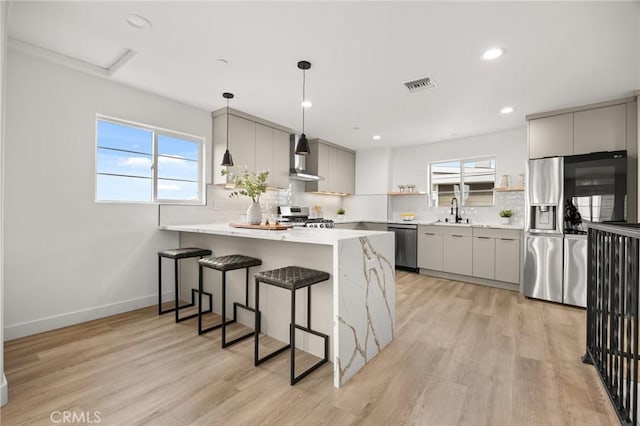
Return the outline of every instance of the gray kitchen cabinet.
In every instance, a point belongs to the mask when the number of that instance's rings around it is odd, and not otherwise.
[[[270,179],[270,185],[277,188],[288,188],[289,184],[290,150],[290,137],[289,133],[277,129],[273,129],[272,165]]]
[[[495,250],[496,240],[487,236],[473,236],[473,265],[472,272],[473,276],[482,278],[491,279],[495,279]]]
[[[443,271],[443,235],[439,233],[433,226],[418,226],[418,237],[417,264],[418,268],[439,271]]]
[[[254,170],[259,172],[260,171],[270,170],[272,167],[273,129],[267,126],[257,123],[255,125],[255,165]]]
[[[323,177],[323,180],[306,183],[306,191],[311,192],[322,192],[352,194],[355,192],[355,153],[319,139],[309,140],[311,150],[311,154],[306,158],[306,167],[308,172]]]
[[[359,223],[357,222],[350,222],[348,223],[334,223],[334,227],[337,229],[341,229],[354,230],[358,229]]]
[[[229,138],[229,149],[233,159],[234,167],[230,168],[232,172],[237,173],[246,166],[249,172],[269,170],[270,174],[267,182],[270,187],[281,188],[287,188],[289,181],[289,133],[286,128],[232,109],[228,116]],[[227,113],[225,109],[212,113],[213,119],[213,184],[224,184],[230,182],[229,177],[221,175],[221,170],[225,168],[219,165],[226,148],[227,128]]]
[[[529,120],[528,124],[529,138],[529,159],[557,156],[573,155],[574,127],[574,117],[573,113],[566,113],[557,115]]]
[[[626,104],[621,104],[582,111],[578,111],[574,113],[574,154],[583,154],[602,151],[608,151],[625,150],[627,145],[627,127],[626,123],[627,119]]]
[[[495,241],[495,280],[518,284],[520,281],[520,240],[513,238],[497,238]]]
[[[467,235],[463,235],[460,233],[451,233],[453,234],[443,236],[443,271],[446,272],[471,276],[473,269],[473,263],[472,258],[473,254],[472,245],[472,237]]]

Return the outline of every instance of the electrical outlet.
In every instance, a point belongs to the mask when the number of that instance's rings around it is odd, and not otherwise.
[[[223,200],[215,200],[214,198],[212,205],[213,203],[213,209],[216,210],[223,210],[224,206]]]

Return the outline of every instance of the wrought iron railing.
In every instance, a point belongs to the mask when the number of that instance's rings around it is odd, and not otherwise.
[[[620,420],[623,425],[638,425],[637,407],[638,355],[638,309],[640,224],[615,225],[611,224],[591,224],[588,233],[588,263],[586,352],[582,361],[594,364]]]

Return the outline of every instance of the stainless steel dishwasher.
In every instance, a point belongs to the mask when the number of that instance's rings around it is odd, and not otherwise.
[[[407,269],[413,271],[417,271],[417,242],[418,228],[416,224],[411,224],[389,223],[387,229],[389,231],[395,233],[395,266],[398,268]]]

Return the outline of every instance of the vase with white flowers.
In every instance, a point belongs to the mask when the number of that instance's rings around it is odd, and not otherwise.
[[[246,166],[242,168],[238,168],[238,172],[234,173],[225,168],[221,172],[222,175],[229,175],[232,184],[234,189],[229,195],[230,199],[242,196],[246,196],[252,199],[252,203],[247,210],[247,223],[254,225],[259,225],[262,221],[263,212],[260,203],[260,196],[266,192],[267,188],[267,179],[269,175],[269,171],[253,172],[249,172]]]

